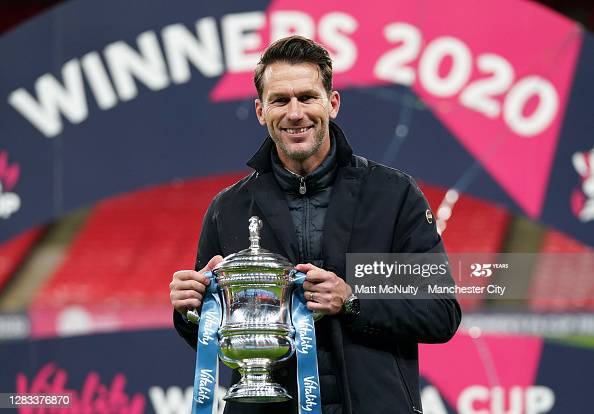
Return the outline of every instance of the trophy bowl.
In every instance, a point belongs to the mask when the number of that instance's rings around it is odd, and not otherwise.
[[[249,230],[250,234],[250,247],[227,257],[212,270],[217,282],[222,308],[222,320],[218,331],[219,345],[219,357],[226,365],[239,371],[241,375],[240,381],[231,387],[224,398],[226,401],[257,402],[261,403],[285,401],[292,398],[282,386],[274,382],[271,377],[271,370],[289,359],[295,351],[295,331],[292,325],[290,310],[295,271],[292,264],[285,258],[261,248],[259,244],[259,232],[262,226],[261,220],[254,216],[250,218]]]

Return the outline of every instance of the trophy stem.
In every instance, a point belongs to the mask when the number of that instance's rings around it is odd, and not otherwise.
[[[259,403],[282,402],[292,398],[282,386],[273,382],[270,373],[271,360],[263,358],[245,359],[239,369],[241,376],[241,380],[230,388],[224,398],[225,401],[233,401],[251,403]]]

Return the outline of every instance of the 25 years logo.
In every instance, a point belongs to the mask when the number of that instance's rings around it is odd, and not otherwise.
[[[492,276],[492,273],[491,264],[482,264],[476,263],[471,265],[470,267],[472,271],[470,276],[477,277],[488,277]]]
[[[473,277],[483,277],[487,278],[493,276],[493,269],[507,269],[509,268],[508,264],[498,263],[474,263],[470,265],[471,273],[469,274]]]
[[[0,150],[0,219],[7,219],[21,208],[21,200],[17,193],[11,191],[18,181],[20,173],[20,169],[19,165],[15,163],[10,166],[8,162],[8,153],[4,150]]]

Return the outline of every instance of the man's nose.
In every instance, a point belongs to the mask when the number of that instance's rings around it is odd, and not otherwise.
[[[290,99],[288,106],[288,118],[291,120],[298,120],[302,118],[303,116],[303,112],[302,108],[301,103],[296,97],[294,97]]]

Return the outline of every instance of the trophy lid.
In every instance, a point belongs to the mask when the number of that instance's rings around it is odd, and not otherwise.
[[[294,266],[283,256],[269,251],[260,247],[260,237],[259,232],[262,227],[262,221],[256,216],[252,216],[249,220],[249,233],[250,247],[233,254],[227,256],[212,270],[216,273],[221,273],[243,271],[249,271],[253,269],[280,269],[291,270]]]

